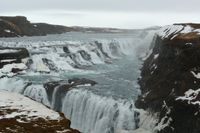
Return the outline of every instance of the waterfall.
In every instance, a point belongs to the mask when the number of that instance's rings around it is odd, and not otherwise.
[[[52,93],[48,93],[46,89],[42,86],[48,79],[56,77],[56,78],[65,80],[71,76],[78,76],[70,72],[81,73],[87,78],[87,70],[90,70],[91,66],[108,63],[107,68],[112,69],[111,71],[116,71],[115,69],[118,64],[114,64],[116,59],[123,60],[123,57],[129,57],[135,59],[135,63],[139,63],[138,57],[145,53],[152,40],[155,31],[151,31],[144,37],[137,36],[126,38],[120,38],[116,37],[111,39],[92,39],[76,41],[67,40],[53,41],[38,41],[37,39],[33,41],[27,40],[29,41],[8,42],[0,41],[0,45],[6,47],[10,46],[15,47],[24,47],[28,49],[30,54],[28,69],[24,75],[11,78],[4,77],[0,79],[1,90],[5,90],[20,93],[46,105],[57,111],[62,111],[65,115],[65,116],[71,120],[72,127],[81,131],[84,133],[116,133],[127,132],[137,129],[139,123],[137,110],[135,112],[134,100],[126,99],[114,98],[110,96],[112,92],[120,89],[119,92],[126,91],[126,87],[120,88],[121,86],[116,86],[117,82],[111,81],[114,79],[111,79],[105,83],[111,84],[113,90],[105,94],[107,95],[93,93],[97,90],[102,88],[101,84],[96,88],[92,91],[83,87],[74,88],[71,90],[60,90],[59,86],[53,88]],[[112,73],[105,78],[122,76],[119,84],[124,82],[127,78],[122,77],[125,75],[119,73],[113,76]],[[99,75],[104,74],[95,67],[91,71],[96,71]],[[126,94],[133,90],[127,90]],[[123,69],[128,69],[128,67],[124,67]],[[66,74],[66,78],[62,76]],[[82,73],[86,71],[85,75]],[[132,82],[136,84],[136,81]],[[30,81],[33,84],[29,84]]]
[[[136,128],[134,106],[132,102],[128,101],[119,100],[115,100],[112,98],[102,97],[94,94],[89,91],[83,90],[72,90],[68,92],[64,98],[62,107],[62,111],[72,122],[72,127],[80,130],[84,132],[85,133],[115,133],[119,130],[133,130]]]
[[[43,103],[45,105],[50,106],[50,104],[47,98],[47,94],[44,87],[41,85],[31,85],[27,87],[22,94],[31,98],[32,99],[33,99],[38,102]]]
[[[30,63],[29,65],[30,71],[35,72],[49,73],[53,71],[53,72],[66,71],[76,71],[80,68],[91,66],[97,64],[103,64],[109,62],[113,59],[121,57],[123,55],[133,54],[133,50],[137,45],[134,44],[133,40],[129,38],[129,39],[122,40],[124,39],[112,39],[108,40],[104,39],[98,39],[82,41],[57,41],[43,42],[39,41],[33,42],[24,42],[22,41],[17,43],[11,42],[0,42],[5,47],[9,46],[18,47],[23,47],[27,48],[30,54]]]

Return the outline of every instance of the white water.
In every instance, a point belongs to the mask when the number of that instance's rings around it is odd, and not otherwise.
[[[65,97],[63,103],[62,110],[65,114],[72,122],[72,127],[79,129],[85,133],[111,133],[115,132],[120,129],[127,130],[131,130],[135,129],[134,107],[133,103],[122,101],[117,101],[111,98],[109,98],[101,97],[92,93],[88,91],[85,91],[73,90],[69,92],[68,92]]]
[[[24,76],[23,74],[17,78],[6,78],[0,79],[0,84],[4,86],[0,88],[24,94],[25,95],[54,109],[60,109],[72,122],[72,127],[78,129],[84,133],[118,133],[121,131],[132,131],[138,126],[136,122],[137,118],[135,112],[134,101],[139,93],[137,82],[137,78],[139,77],[139,69],[141,65],[141,61],[139,59],[147,50],[153,38],[154,31],[147,31],[147,35],[140,37],[140,32],[134,34],[122,35],[96,35],[90,34],[86,35],[82,34],[63,35],[61,39],[58,35],[43,37],[31,37],[16,39],[7,39],[0,41],[1,46],[26,47],[31,54],[32,63]],[[69,78],[72,77],[82,77],[89,78],[98,82],[97,86],[91,87],[80,87],[68,92],[62,97],[56,96],[59,93],[55,87],[52,98],[52,102],[48,101],[47,93],[41,84],[50,81]],[[34,84],[26,88],[25,88],[27,81],[30,81]],[[63,50],[64,47],[68,47],[69,53]],[[113,64],[106,64],[107,61]],[[100,48],[98,42],[102,45]],[[52,40],[53,37],[56,40]],[[83,51],[82,55],[80,51]],[[61,103],[55,103],[59,101]]]
[[[43,86],[39,85],[30,85],[32,86],[28,86],[23,93],[23,95],[24,95],[36,100],[37,101],[42,103],[48,106],[50,106],[50,104],[47,98],[47,94]]]

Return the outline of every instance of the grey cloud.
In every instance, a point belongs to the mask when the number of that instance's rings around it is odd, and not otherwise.
[[[31,21],[38,22],[45,22],[59,24],[74,26],[74,25],[85,26],[115,27],[126,28],[140,28],[149,26],[154,25],[163,25],[181,22],[200,22],[199,14],[200,12],[200,7],[199,9],[200,1],[198,0],[0,0],[0,15],[24,15],[28,17]]]
[[[109,11],[132,11],[153,12],[193,12],[200,11],[199,7],[200,3],[200,1],[198,0],[0,0],[0,11],[2,12],[7,11],[5,12],[12,11],[30,10],[45,9],[55,9],[76,10],[90,10]]]

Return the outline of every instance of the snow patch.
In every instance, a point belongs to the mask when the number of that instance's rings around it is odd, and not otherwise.
[[[16,59],[3,59],[5,60],[0,60],[1,63],[12,62],[12,61],[16,61]]]
[[[188,33],[193,31],[194,29],[190,26],[188,25],[184,27],[184,29],[179,33]]]
[[[144,53],[146,54],[142,56],[142,61],[145,61],[153,52],[153,50],[151,49],[146,52],[148,53]]]
[[[162,108],[166,110],[166,114],[165,115],[158,124],[155,128],[155,131],[160,131],[169,126],[170,124],[173,120],[172,118],[168,116],[171,112],[171,108],[167,105],[165,101],[164,100]],[[170,126],[172,129],[174,128]]]
[[[165,26],[160,29],[157,33],[157,36],[158,34],[161,38],[162,36],[162,39],[168,38],[169,36],[174,35],[180,32],[184,29],[184,26],[180,25],[168,25],[170,26]]]
[[[11,33],[11,31],[7,29],[3,30],[8,33]]]
[[[159,54],[155,54],[154,56],[154,60],[158,58]]]
[[[190,46],[194,44],[192,43],[185,43],[186,46]]]
[[[188,104],[199,105],[200,105],[200,101],[197,100],[199,99],[196,99],[198,96],[200,92],[200,89],[195,90],[191,89],[189,89],[189,90],[185,92],[185,96],[181,96],[175,99],[178,100],[187,101]]]
[[[171,40],[175,38],[178,34],[179,33],[180,33],[184,34],[192,32],[197,32],[198,34],[200,33],[200,29],[195,29],[193,28],[189,25],[184,26],[182,25],[167,25],[169,26],[165,26],[160,29],[157,33],[157,35],[161,37],[163,39],[169,38],[169,36]]]
[[[19,50],[11,49],[0,49],[0,54],[9,53],[14,53],[19,52]]]
[[[195,78],[200,79],[200,73],[198,73],[196,74],[195,72],[191,71],[191,72]]]
[[[85,84],[81,85],[77,85],[76,87],[88,87],[93,85],[90,84]]]
[[[169,125],[172,121],[172,119],[173,118],[169,117],[166,116],[162,118],[160,124],[159,122],[155,129],[156,131],[160,131],[168,126],[169,126]]]
[[[0,76],[6,75],[10,77],[14,76],[15,75],[17,74],[15,73],[13,73],[12,70],[13,68],[21,70],[23,70],[27,69],[27,66],[25,64],[21,63],[11,63],[13,64],[9,64],[2,66],[4,67],[0,69]]]

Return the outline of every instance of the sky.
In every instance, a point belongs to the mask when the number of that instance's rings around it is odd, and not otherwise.
[[[200,10],[200,0],[0,0],[0,16],[16,16],[18,15],[25,16],[32,22],[45,22],[53,24],[57,24],[69,26],[77,26],[100,27],[108,27],[130,29],[146,28],[146,27],[167,25],[175,23],[185,23],[187,22],[200,23],[200,16],[199,18]]]

